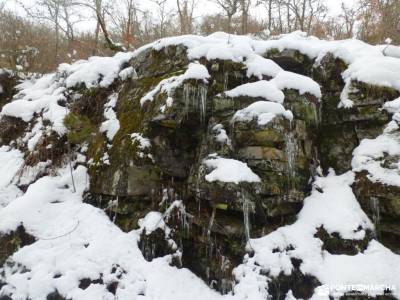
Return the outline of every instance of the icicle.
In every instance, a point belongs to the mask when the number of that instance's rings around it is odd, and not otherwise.
[[[117,195],[117,198],[112,205],[113,207],[114,205],[114,210],[113,223],[117,222],[116,221],[118,210],[119,202],[119,198]]]
[[[292,125],[290,121],[290,127],[289,132],[285,137],[285,150],[287,158],[287,172],[289,184],[290,189],[294,188],[293,181],[295,177],[296,173],[295,167],[295,163],[297,147],[296,140],[292,129]]]
[[[225,72],[224,74],[224,78],[223,91],[227,91],[228,85],[228,72]]]
[[[167,188],[163,188],[162,191],[162,199],[160,203],[159,204],[160,208],[161,207],[165,204],[165,206],[168,202],[169,198],[168,192],[169,194],[168,188],[167,186]]]
[[[200,216],[201,210],[201,199],[199,196],[197,200],[198,202],[198,216]],[[198,191],[198,194],[200,194],[199,188],[197,191]]]
[[[210,277],[210,269],[207,265],[206,270],[206,275],[207,281]]]
[[[184,84],[183,91],[183,98],[185,106],[185,110],[184,111],[186,115],[189,113],[190,109],[194,107],[197,103],[196,102],[196,88],[194,87],[190,84]]]
[[[221,291],[222,295],[226,295],[227,294],[231,291],[232,291],[233,285],[233,281],[223,278],[221,280]]]
[[[196,179],[196,199],[198,202],[198,216],[200,216],[201,212],[201,199],[202,199],[201,195],[201,191],[200,184],[203,177],[204,167],[202,164],[198,169]]]
[[[232,287],[233,285],[231,280],[227,279],[227,277],[230,277],[230,267],[231,263],[229,259],[230,258],[225,257],[227,256],[221,255],[221,263],[220,270],[221,274],[220,275],[221,279],[220,290],[223,295],[229,293],[232,289]]]
[[[185,207],[181,201],[181,205],[179,208],[178,215],[180,219],[180,225],[182,229],[183,227],[184,233],[185,231],[188,235],[190,232],[190,223],[188,220],[188,215],[186,211]]]
[[[212,289],[216,289],[217,285],[218,287],[218,283],[214,278],[210,283],[210,288]]]
[[[320,112],[320,107],[322,106],[317,107],[316,105],[312,104],[314,109],[314,113],[315,123],[317,126],[320,124],[320,118],[319,120]]]
[[[190,101],[190,91],[191,93],[190,85],[188,84],[184,84],[183,91],[183,98],[185,106],[185,110],[184,110],[186,115],[187,115],[189,111]]]
[[[380,216],[379,200],[375,197],[371,197],[371,204],[373,215],[373,221],[375,228],[375,234],[377,238],[379,235]]]
[[[185,108],[184,109],[186,117],[191,109],[199,110],[201,124],[205,123],[206,116],[207,102],[207,91],[208,91],[207,87],[203,85],[193,86],[189,84],[185,84],[183,88],[183,99]]]
[[[214,222],[215,217],[216,209],[217,208],[213,207],[212,213],[209,224],[207,232],[207,236],[208,240],[210,240],[211,232]]]
[[[244,224],[244,231],[246,239],[246,242],[249,243],[250,239],[250,231],[251,227],[249,215],[252,209],[252,204],[244,194],[245,193],[241,193],[242,197],[243,212]]]
[[[295,155],[296,148],[294,136],[292,132],[289,132],[286,136],[286,151],[288,163],[288,168],[290,177],[294,176],[295,170],[294,171]]]
[[[214,224],[214,221],[216,212],[216,208],[214,206],[213,208],[209,224],[207,230],[206,235],[207,233],[206,239],[207,237],[206,250],[206,257],[210,259],[212,259],[213,251],[213,242],[211,238],[211,231]]]
[[[201,85],[201,86],[198,87],[199,98],[200,102],[200,116],[201,124],[205,124],[206,115],[207,103],[207,89],[206,87]]]

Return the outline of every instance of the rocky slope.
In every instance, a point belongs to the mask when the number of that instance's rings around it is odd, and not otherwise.
[[[383,55],[382,46],[372,46],[356,40],[324,41],[295,32],[272,40],[264,41],[218,33],[207,37],[187,36],[164,39],[129,53],[120,53],[110,58],[95,57],[71,65],[61,64],[56,73],[15,85],[9,73],[0,73],[0,85],[8,87],[1,92],[0,146],[0,166],[3,176],[0,181],[0,299],[220,299],[309,299],[350,298],[355,291],[376,298],[400,298],[400,221],[400,79],[400,59]],[[366,293],[363,285],[376,285]]]

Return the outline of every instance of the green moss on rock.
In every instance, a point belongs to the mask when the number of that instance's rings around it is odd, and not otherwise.
[[[92,134],[94,131],[94,127],[91,123],[89,118],[84,115],[80,115],[73,113],[69,113],[64,120],[64,124],[68,131],[67,136],[69,141],[73,144],[81,144],[85,142],[89,142]]]

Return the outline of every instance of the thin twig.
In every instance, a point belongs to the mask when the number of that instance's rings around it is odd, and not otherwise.
[[[66,236],[70,234],[74,231],[76,230],[80,223],[80,221],[78,220],[75,226],[68,232],[64,234],[54,237],[48,238],[44,238],[38,237],[39,240],[52,240],[60,238]]]

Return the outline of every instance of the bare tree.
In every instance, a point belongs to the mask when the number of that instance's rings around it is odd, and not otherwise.
[[[181,34],[188,34],[193,32],[193,16],[194,10],[197,4],[197,0],[176,0],[177,8],[179,19],[180,24]]]
[[[6,0],[0,0],[0,12],[3,12],[6,2]]]
[[[35,20],[43,20],[53,25],[55,34],[55,49],[54,53],[56,61],[58,60],[60,44],[60,40],[66,38],[70,50],[73,49],[75,41],[75,25],[84,19],[77,9],[77,3],[72,0],[37,0],[33,6],[26,6],[24,1],[18,0],[18,2],[25,10],[28,16]],[[60,37],[63,33],[64,37]]]
[[[157,7],[157,9],[159,21],[157,37],[161,38],[166,36],[166,27],[168,15],[172,15],[171,11],[167,9],[166,4],[167,4],[167,0],[151,0]]]
[[[287,8],[294,16],[294,28],[309,33],[311,32],[313,23],[318,19],[320,20],[325,17],[327,12],[327,8],[322,0],[286,0],[286,4]],[[289,23],[289,16],[287,22]],[[288,28],[289,30],[292,28]]]
[[[122,45],[115,43],[112,39],[107,26],[107,21],[106,17],[110,15],[110,8],[115,4],[112,2],[107,2],[107,0],[86,0],[82,1],[76,1],[76,5],[82,6],[90,9],[94,12],[97,22],[96,32],[102,31],[105,41],[109,49],[113,51],[126,51]]]
[[[268,18],[267,23],[267,28],[269,32],[270,33],[271,33],[273,28],[272,29],[273,23],[273,10],[274,0],[259,0],[257,3],[257,5],[264,4],[264,5],[267,10],[267,14]]]
[[[355,8],[351,7],[346,7],[344,3],[342,1],[341,8],[341,13],[339,16],[340,19],[344,21],[345,33],[345,38],[349,38],[353,37],[354,33],[354,28],[357,17],[357,11]]]
[[[29,7],[24,4],[23,0],[18,2],[25,10],[28,15],[34,19],[38,19],[45,20],[53,24],[55,33],[55,51],[54,53],[55,61],[58,62],[59,47],[60,37],[61,23],[60,25],[62,10],[62,5],[63,0],[38,0],[34,5]]]
[[[137,35],[139,35],[138,9],[136,5],[136,0],[121,0],[122,6],[117,8],[118,9],[114,9],[112,15],[111,13],[111,18],[116,25],[120,33],[121,39],[124,45],[125,49],[129,50],[133,48],[137,45]]]
[[[237,12],[239,8],[239,0],[214,0],[214,2],[218,4],[224,11],[227,17],[228,21],[228,28],[227,28],[229,33],[232,33],[232,18]]]
[[[0,12],[0,65],[15,70],[23,71],[46,72],[53,70],[56,65],[54,58],[54,28],[43,22],[39,23],[35,20],[27,19],[5,9]]]
[[[267,28],[271,33],[275,34],[279,34],[292,31],[292,30],[296,25],[296,20],[292,11],[292,0],[258,0],[257,5],[264,5],[267,10],[268,19],[267,22]]]
[[[248,29],[249,13],[250,7],[252,3],[252,0],[240,0],[241,19],[241,32],[242,34],[246,34],[248,33]]]
[[[358,37],[372,43],[381,43],[388,37],[392,38],[395,43],[400,42],[400,2],[397,0],[359,0],[358,15],[359,24]]]

